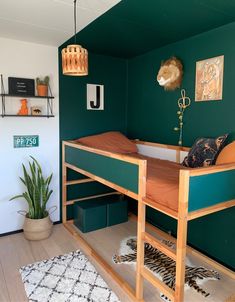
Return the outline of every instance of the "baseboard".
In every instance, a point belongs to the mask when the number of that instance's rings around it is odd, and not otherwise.
[[[10,231],[12,232],[1,233],[0,236],[1,237],[12,235],[23,232],[23,229],[18,229],[20,230]],[[53,225],[56,225],[62,223],[61,220],[60,220],[53,222]]]
[[[53,225],[61,224],[63,222],[60,220],[53,222]]]
[[[3,233],[0,234],[0,237],[12,235],[23,232],[23,230],[22,229],[18,230],[9,232]]]

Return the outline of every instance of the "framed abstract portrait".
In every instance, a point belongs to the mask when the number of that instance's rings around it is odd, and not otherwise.
[[[195,95],[195,101],[205,101],[222,100],[223,86],[223,79],[224,59],[224,55],[196,62],[196,72]]]

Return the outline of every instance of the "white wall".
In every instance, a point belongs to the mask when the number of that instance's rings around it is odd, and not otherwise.
[[[54,102],[54,110],[55,118],[11,117],[0,117],[0,234],[17,230],[22,228],[23,221],[23,217],[16,212],[21,209],[27,209],[27,203],[23,200],[8,201],[12,196],[20,193],[25,189],[18,177],[22,175],[22,171],[21,162],[27,164],[30,155],[33,155],[41,164],[46,176],[53,172],[53,178],[51,186],[54,191],[50,199],[48,206],[57,205],[58,209],[52,216],[53,221],[59,221],[59,138],[58,77],[58,49],[54,47],[0,38],[0,74],[3,74],[5,90],[8,92],[8,76],[36,79],[37,76],[42,76],[49,75],[52,92],[55,97]],[[39,147],[14,149],[13,146],[13,135],[39,135]],[[16,113],[20,107],[20,98],[7,98],[8,105],[5,109]],[[35,104],[46,107],[46,101],[42,99],[38,100],[28,99],[30,105]]]

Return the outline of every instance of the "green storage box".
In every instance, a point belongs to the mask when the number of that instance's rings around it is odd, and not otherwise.
[[[111,195],[87,200],[75,203],[74,206],[74,224],[84,233],[96,230],[110,226],[128,221],[128,206],[127,201],[120,195],[114,194],[116,195]]]
[[[88,200],[79,202],[74,204],[74,223],[76,227],[77,227],[84,233],[92,231],[99,229],[104,228],[107,226],[107,205],[102,200],[102,198],[96,198]]]
[[[118,195],[112,195],[114,196],[109,196],[109,199],[107,199],[107,226],[110,226],[126,222],[127,220],[128,222],[128,205],[127,200],[125,200],[122,196]]]

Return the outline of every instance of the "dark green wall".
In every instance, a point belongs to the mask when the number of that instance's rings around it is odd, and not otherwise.
[[[182,87],[186,89],[186,93],[192,99],[192,104],[185,114],[184,145],[191,146],[196,137],[207,136],[212,137],[226,133],[234,134],[235,130],[235,49],[235,22],[209,32],[166,46],[130,60],[128,66],[129,76],[128,95],[127,132],[130,137],[146,140],[171,144],[177,144],[178,138],[178,133],[173,131],[173,127],[177,125],[177,101],[180,96],[180,89],[173,92],[166,92],[156,83],[156,77],[161,61],[166,59],[173,55],[178,56],[184,63],[184,75]],[[193,245],[209,254],[220,261],[235,269],[235,207],[222,212],[206,216],[189,223],[189,242]],[[194,102],[195,71],[196,61],[220,55],[224,55],[224,73],[223,100],[210,102]],[[174,224],[167,218],[162,224],[162,216],[153,211],[149,211],[149,217],[152,222],[168,230],[174,229]]]
[[[61,61],[60,63],[59,78],[60,100],[60,139],[65,140],[78,138],[83,136],[102,132],[110,130],[119,130],[126,133],[126,108],[127,96],[126,92],[127,78],[127,60],[112,57],[97,55],[89,53],[89,75],[83,77],[63,76],[61,69]],[[104,111],[90,110],[86,110],[86,83],[93,84],[104,84]],[[59,50],[59,58],[60,56],[60,48]]]
[[[234,37],[235,29],[235,23],[228,25],[183,41],[169,45],[133,59],[129,61],[129,87],[128,120],[128,134],[132,136],[147,139],[154,141],[176,144],[178,139],[178,134],[172,130],[177,124],[177,101],[180,96],[179,89],[173,92],[165,92],[163,88],[158,85],[156,81],[156,77],[161,61],[168,58],[173,55],[177,56],[183,61],[184,67],[184,75],[182,87],[186,89],[186,93],[192,99],[192,104],[185,114],[185,125],[184,144],[190,146],[198,136],[214,136],[235,131],[235,92],[234,88],[235,70],[235,41]],[[194,102],[195,71],[196,61],[213,57],[220,55],[225,55],[224,73],[223,100],[211,102]]]
[[[119,130],[125,134],[126,130],[127,78],[127,61],[123,59],[92,54],[89,51],[89,76],[81,77],[66,76],[62,75],[61,66],[61,46],[59,49],[59,68],[60,120],[60,141],[75,139],[84,136],[103,132],[111,130]],[[104,84],[104,111],[90,110],[86,110],[86,84]],[[67,199],[74,199],[90,195],[104,193],[110,191],[110,189],[100,184],[90,183],[81,185],[69,186]],[[68,178],[73,179],[80,177],[77,173],[70,173]],[[70,207],[68,216],[72,218],[72,207]]]

